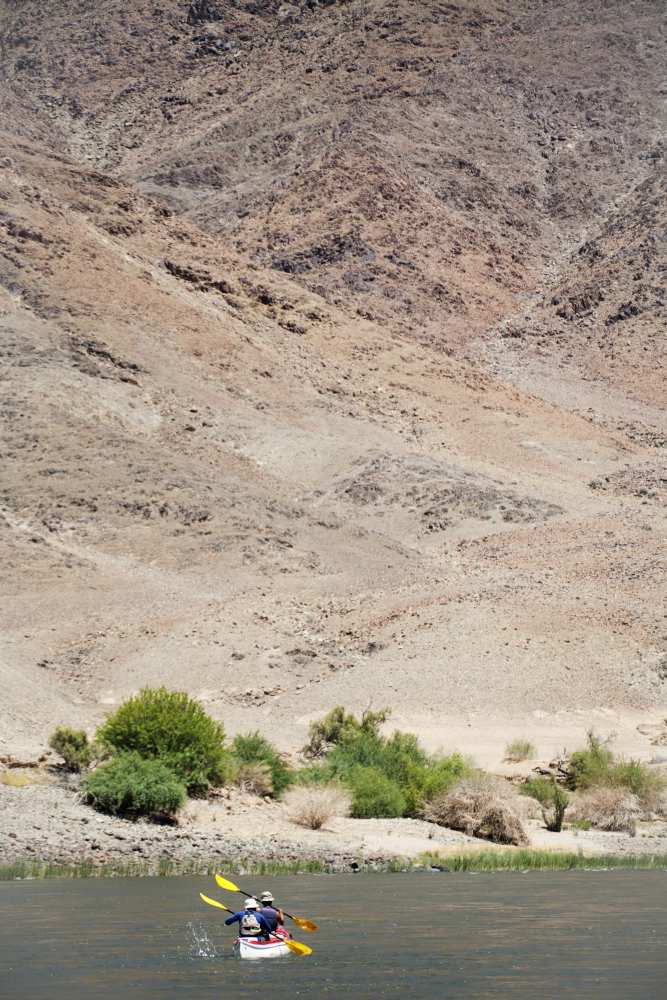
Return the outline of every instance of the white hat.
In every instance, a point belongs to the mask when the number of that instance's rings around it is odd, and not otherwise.
[[[270,891],[266,891],[262,893],[260,898],[262,902],[273,902],[274,897]]]
[[[256,899],[251,897],[246,899],[244,903],[244,909],[258,909],[259,905]]]

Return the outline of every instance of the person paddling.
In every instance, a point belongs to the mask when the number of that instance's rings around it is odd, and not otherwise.
[[[271,926],[259,908],[259,904],[255,898],[247,898],[244,903],[244,909],[233,914],[225,920],[225,925],[230,925],[239,922],[239,937],[263,937],[268,940],[271,936]]]
[[[274,898],[271,892],[266,891],[261,894],[260,900],[261,902],[261,915],[264,917],[270,928],[272,933],[276,933],[280,926],[280,934],[284,933],[282,926],[284,923],[284,915],[281,909],[274,907]]]

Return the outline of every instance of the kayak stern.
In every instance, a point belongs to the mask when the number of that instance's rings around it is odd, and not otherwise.
[[[250,960],[285,957],[290,955],[290,950],[281,938],[273,937],[267,941],[250,938],[237,938],[234,944],[234,951],[238,958]]]

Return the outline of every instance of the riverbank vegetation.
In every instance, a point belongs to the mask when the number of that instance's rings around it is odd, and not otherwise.
[[[365,712],[359,721],[339,706],[322,719],[311,725],[309,742],[304,749],[305,755],[319,757],[318,761],[302,769],[296,777],[300,784],[323,784],[338,782],[346,786],[352,795],[351,815],[356,818],[390,818],[419,816],[427,802],[449,789],[459,780],[472,772],[472,766],[459,754],[429,755],[413,734],[397,731],[387,738],[379,729],[388,716],[388,712]]]
[[[256,731],[245,735],[237,735],[233,741],[231,749],[230,774],[236,784],[258,794],[279,797],[294,780],[294,771],[268,739]]]
[[[524,820],[541,816],[548,831],[559,832],[570,820],[579,830],[587,826],[609,831],[634,832],[636,821],[665,814],[665,775],[636,760],[616,759],[608,743],[589,732],[586,746],[522,781],[488,776],[460,754],[429,754],[414,734],[398,731],[385,735],[382,728],[389,715],[388,710],[366,710],[359,718],[339,705],[311,724],[308,741],[297,763],[288,759],[259,731],[238,735],[228,744],[223,726],[208,715],[201,704],[182,692],[144,689],[112,713],[89,744],[85,733],[61,727],[51,736],[51,746],[63,756],[63,769],[82,772],[81,789],[84,800],[99,810],[131,818],[145,816],[162,822],[174,820],[187,797],[213,795],[221,785],[233,785],[264,798],[285,798],[286,815],[296,824],[318,830],[336,815],[357,818],[421,818],[492,842],[523,847],[528,843]],[[526,740],[516,740],[506,748],[506,757],[534,756],[535,748]],[[533,799],[539,806],[536,817],[521,798]]]
[[[335,816],[349,816],[351,808],[351,796],[344,786],[334,783],[324,785],[306,785],[296,786],[288,790],[285,796],[285,805],[288,817],[296,824],[314,830],[320,829]]]
[[[26,859],[6,865],[0,865],[0,881],[32,879],[107,877],[157,877],[213,875],[223,870],[229,874],[256,876],[272,876],[298,874],[331,874],[336,870],[318,859],[305,859],[289,862],[249,859],[231,861],[223,859],[192,859],[185,861],[175,861],[169,858],[160,858],[154,861],[136,860],[111,862],[104,864],[87,861],[74,864],[67,864]],[[382,870],[398,870],[396,862],[388,862]]]
[[[451,872],[529,871],[534,870],[546,871],[580,869],[667,869],[667,854],[606,855],[586,856],[580,853],[527,849],[490,850],[452,855],[435,853],[421,854],[417,863]]]
[[[519,846],[528,844],[528,838],[520,818],[507,797],[501,782],[488,775],[480,774],[474,777],[460,780],[452,790],[440,794],[424,807],[423,814],[424,818],[439,825],[496,843]]]
[[[143,758],[137,751],[127,751],[117,755],[87,776],[83,788],[83,799],[100,811],[122,816],[135,817],[145,815],[170,821],[185,803],[187,797],[185,784],[181,782],[172,770],[159,760]]]
[[[450,873],[512,871],[516,872],[586,870],[667,870],[667,854],[653,854],[585,856],[579,853],[507,848],[450,854],[426,853],[411,861],[399,857],[366,865],[359,870],[369,874]],[[63,864],[27,859],[0,867],[0,881],[31,879],[71,879],[93,877],[140,877],[211,876],[223,870],[228,875],[267,877],[301,874],[340,874],[350,867],[317,859],[305,859],[286,862],[254,860],[194,859],[178,862],[164,858],[153,861],[132,861],[101,864],[86,861],[78,864]]]
[[[308,818],[308,826],[322,814],[323,820],[349,812],[354,818],[392,818],[420,816],[427,802],[448,790],[460,779],[472,773],[472,766],[460,755],[428,755],[413,734],[398,732],[386,737],[379,730],[388,717],[388,711],[365,711],[359,719],[339,706],[312,724],[301,767],[293,767],[259,731],[239,735],[227,746],[223,726],[209,717],[201,705],[183,692],[145,689],[121,705],[96,732],[94,754],[85,734],[61,728],[54,733],[50,743],[63,757],[66,770],[85,770],[94,758],[98,766],[83,775],[82,788],[84,799],[99,810],[131,818],[142,815],[161,820],[173,818],[184,801],[185,793],[199,797],[224,784],[233,784],[262,796],[279,798],[291,786],[314,789],[310,796],[302,793],[291,814]]]
[[[519,789],[521,793],[534,799],[540,804],[543,819],[546,829],[552,832],[561,832],[565,816],[565,813],[570,801],[570,797],[562,786],[558,784],[554,775],[550,778],[540,777],[531,778],[524,782]]]
[[[69,727],[58,726],[49,739],[49,746],[63,758],[65,768],[73,773],[77,773],[89,766],[94,756],[94,750],[84,730],[75,730]]]
[[[205,794],[210,788],[224,783],[228,775],[229,755],[224,745],[225,735],[222,724],[213,720],[200,703],[183,692],[169,691],[163,687],[158,689],[144,689],[121,705],[98,730],[97,741],[111,753],[136,753],[140,758],[158,761],[171,771],[191,795]]]
[[[638,820],[645,814],[637,797],[623,788],[602,786],[585,792],[577,799],[569,817],[572,824],[585,824],[589,827],[611,832],[623,832],[635,837]]]
[[[591,730],[588,734],[586,747],[570,755],[566,773],[568,787],[577,791],[585,791],[597,788],[621,788],[636,796],[641,805],[650,810],[658,807],[665,789],[666,782],[662,773],[652,770],[640,761],[633,759],[616,759],[608,741],[604,741]]]

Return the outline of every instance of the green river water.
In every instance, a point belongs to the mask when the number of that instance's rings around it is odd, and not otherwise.
[[[295,876],[239,879],[257,892],[269,887],[292,912],[317,920],[322,926],[317,934],[298,933],[314,950],[312,957],[243,963],[231,955],[232,932],[223,926],[223,914],[199,902],[199,890],[233,905],[239,897],[220,891],[208,877],[0,882],[0,998],[10,1000],[192,1000],[220,998],[332,998],[424,1000],[504,998],[604,998],[608,1000],[667,1000],[667,871],[647,871],[463,874],[429,873],[394,875]]]

